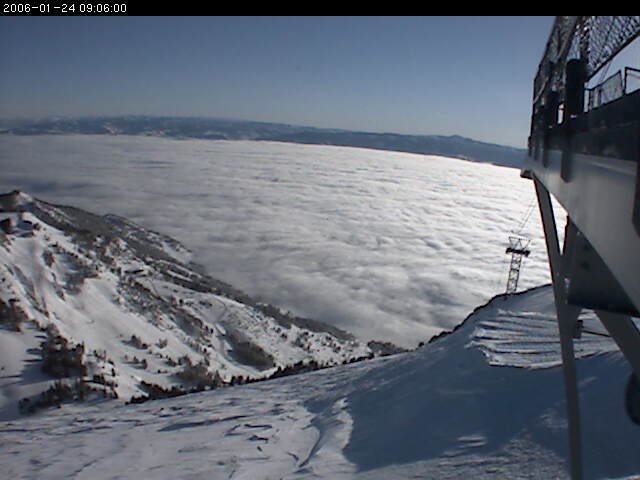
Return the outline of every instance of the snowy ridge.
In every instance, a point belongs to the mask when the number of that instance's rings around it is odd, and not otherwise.
[[[75,208],[56,206],[34,199],[20,192],[0,196],[0,287],[0,414],[15,415],[18,401],[27,398],[36,399],[38,394],[50,387],[56,378],[85,379],[92,391],[126,400],[177,388],[184,390],[208,388],[231,382],[268,377],[283,367],[313,363],[316,367],[336,364],[373,355],[372,349],[337,328],[289,316],[272,306],[258,303],[230,286],[205,275],[197,266],[189,263],[192,254],[175,241],[114,215],[100,217]]]
[[[531,347],[548,353],[559,348],[551,333],[554,328],[532,328],[529,323],[545,317],[553,306],[552,289],[545,287],[509,297],[498,297],[475,311],[456,331],[410,353],[285,378],[131,406],[113,403],[94,406],[67,405],[57,412],[0,424],[0,433],[7,448],[0,449],[0,460],[12,478],[152,478],[309,479],[375,479],[434,478],[463,479],[526,478],[533,479],[568,478],[562,373],[560,368],[545,368],[548,362],[539,362],[532,351],[500,357],[499,363],[486,355],[496,338],[529,338]],[[585,456],[585,478],[640,478],[640,461],[637,454],[640,431],[626,416],[621,400],[629,370],[623,358],[605,336],[594,340],[576,340],[585,356],[578,361]],[[500,325],[506,326],[502,335],[486,336],[487,330],[500,331]],[[528,368],[501,368],[516,365]]]

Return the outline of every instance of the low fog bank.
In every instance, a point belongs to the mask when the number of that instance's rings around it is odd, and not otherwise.
[[[246,141],[178,140],[136,136],[60,135],[15,136],[4,135],[0,137],[0,191],[20,189],[49,202],[72,205],[98,213],[115,213],[178,239],[195,253],[194,260],[204,265],[213,276],[297,314],[324,321],[353,332],[363,339],[389,340],[410,347],[460,323],[471,310],[505,288],[509,257],[504,253],[510,229],[518,229],[529,211],[533,211],[523,231],[533,238],[533,253],[525,262],[521,279],[522,289],[549,282],[544,245],[531,182],[521,179],[517,169],[440,157],[353,148]]]

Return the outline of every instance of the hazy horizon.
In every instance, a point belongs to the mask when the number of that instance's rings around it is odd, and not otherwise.
[[[0,60],[4,66],[0,81],[0,118],[16,118],[141,115],[227,118],[374,133],[388,132],[416,135],[458,135],[480,141],[524,148],[529,128],[531,84],[553,22],[553,17],[396,17],[311,17],[0,17]]]
[[[77,121],[99,119],[117,119],[134,118],[197,120],[206,120],[253,124],[284,126],[297,128],[330,132],[331,131],[377,135],[388,135],[414,137],[426,137],[463,138],[475,142],[482,143],[521,150],[527,150],[523,147],[518,147],[481,140],[475,138],[467,137],[454,133],[447,135],[423,133],[401,133],[393,131],[383,131],[377,132],[361,130],[353,130],[342,128],[331,128],[306,125],[240,118],[207,116],[168,115],[129,114],[127,115],[88,115],[84,116],[64,115],[57,115],[38,117],[24,117],[0,118],[0,125],[4,122],[5,128],[38,123],[36,122],[61,120],[66,121]],[[81,132],[63,132],[66,133],[79,133]]]

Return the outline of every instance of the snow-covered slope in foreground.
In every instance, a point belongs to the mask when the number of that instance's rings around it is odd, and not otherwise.
[[[0,423],[0,461],[9,478],[142,478],[291,479],[314,478],[338,479],[473,478],[567,478],[565,408],[551,290],[544,286],[507,299],[499,297],[474,312],[458,330],[414,352],[292,377],[126,407],[110,403],[90,407],[64,406],[61,410],[14,422]],[[586,478],[632,477],[640,475],[640,429],[625,416],[622,399],[629,368],[608,338],[585,335],[578,342]],[[584,317],[588,329],[598,328],[593,317]]]

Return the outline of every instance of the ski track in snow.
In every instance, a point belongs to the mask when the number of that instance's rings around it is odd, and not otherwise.
[[[555,323],[546,320],[554,308],[551,287],[542,287],[506,299],[498,298],[476,311],[457,331],[414,352],[261,383],[223,389],[126,407],[113,402],[91,405],[65,405],[59,410],[0,424],[0,460],[8,478],[53,478],[102,479],[122,478],[311,479],[421,479],[568,478],[562,370],[548,366],[559,351]],[[585,452],[585,478],[640,478],[640,461],[637,455],[640,430],[628,420],[621,403],[628,367],[608,337],[585,338],[576,341],[581,358],[578,363]],[[524,338],[542,353],[543,362],[532,352],[494,356],[495,345],[519,344]]]
[[[521,179],[517,169],[441,157],[343,147],[286,144],[270,142],[183,140],[131,136],[51,135],[25,137],[0,135],[0,190],[9,191],[18,188],[52,203],[72,205],[97,213],[116,213],[179,240],[192,250],[198,263],[204,264],[208,273],[268,302],[290,310],[299,315],[324,321],[356,334],[361,339],[387,340],[411,348],[444,330],[451,330],[476,306],[504,290],[509,262],[505,250],[510,230],[518,228],[535,198],[531,182]],[[521,280],[522,289],[549,282],[546,256],[537,208],[522,232],[533,238],[532,255],[525,260]]]

